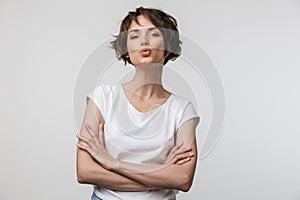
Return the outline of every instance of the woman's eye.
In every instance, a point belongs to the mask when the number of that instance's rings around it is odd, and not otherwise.
[[[152,33],[149,35],[157,37],[160,36],[158,33]]]
[[[138,38],[138,36],[131,36],[130,39],[134,39]]]

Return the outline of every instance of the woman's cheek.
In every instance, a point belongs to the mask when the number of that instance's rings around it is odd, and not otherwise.
[[[164,50],[164,42],[162,41],[156,41],[151,44],[153,44],[153,48],[157,49],[158,50]]]

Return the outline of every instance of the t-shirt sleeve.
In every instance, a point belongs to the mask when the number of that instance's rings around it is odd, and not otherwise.
[[[104,92],[104,88],[101,86],[99,86],[97,87],[86,96],[86,104],[89,98],[95,103],[95,104],[105,119],[104,115],[105,117],[105,112],[104,108],[105,108],[104,102],[105,104],[104,98],[105,96]]]
[[[190,101],[188,101],[188,102],[183,108],[182,114],[181,114],[178,126],[178,128],[181,127],[182,124],[190,119],[195,118],[196,118],[196,122],[195,126],[196,128],[199,123],[200,119],[200,117],[197,113],[195,108],[192,102]]]

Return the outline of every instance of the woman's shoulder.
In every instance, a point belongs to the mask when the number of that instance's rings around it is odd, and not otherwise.
[[[104,93],[110,93],[114,91],[115,91],[115,90],[117,86],[116,84],[98,84],[100,85],[96,86],[95,90],[96,90],[100,91]]]
[[[194,105],[191,100],[187,97],[176,93],[172,93],[172,98],[169,104],[166,106],[170,108],[167,110],[171,110],[171,111],[176,113],[180,115],[189,107],[194,107]]]
[[[172,93],[174,98],[173,98],[175,102],[176,102],[182,106],[187,104],[191,102],[191,100],[187,97],[176,93]]]

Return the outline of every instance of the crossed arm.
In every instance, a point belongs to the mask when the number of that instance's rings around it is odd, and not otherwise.
[[[121,191],[138,191],[155,189],[160,188],[167,188],[178,189],[184,191],[188,191],[192,183],[196,164],[197,157],[195,135],[195,123],[194,119],[189,120],[180,127],[176,135],[176,141],[177,145],[171,151],[164,165],[160,166],[159,170],[156,166],[128,163],[119,161],[112,158],[106,151],[104,147],[103,136],[103,127],[99,126],[99,124],[104,124],[103,116],[94,103],[94,102],[89,99],[87,105],[87,107],[80,133],[78,136],[79,140],[77,146],[77,178],[79,183],[84,183],[89,184],[100,185],[106,188]],[[182,136],[184,130],[184,138]]]

